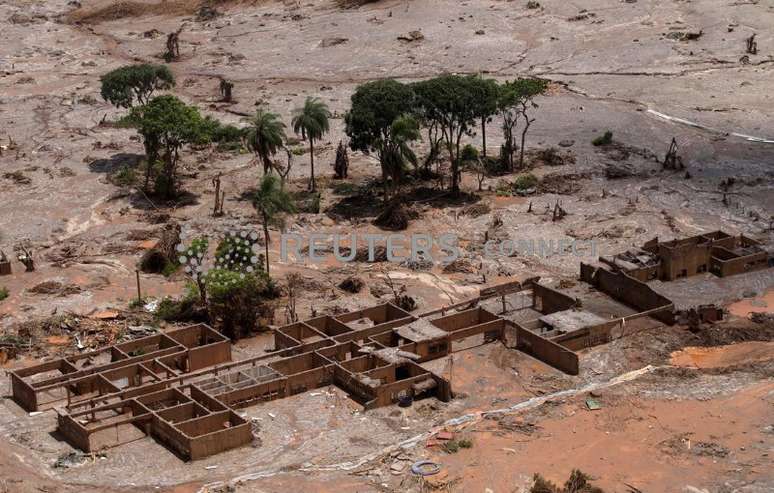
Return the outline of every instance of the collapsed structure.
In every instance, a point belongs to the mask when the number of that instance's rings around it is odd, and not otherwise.
[[[367,410],[408,399],[433,396],[445,402],[453,398],[449,379],[423,367],[422,363],[451,355],[469,338],[479,338],[482,344],[500,340],[509,348],[520,350],[568,374],[579,374],[578,350],[608,342],[641,320],[675,323],[674,303],[648,286],[642,277],[658,276],[697,270],[703,258],[711,267],[717,258],[721,275],[761,265],[757,244],[743,237],[735,239],[719,232],[674,242],[648,244],[647,252],[659,251],[658,256],[642,258],[642,266],[628,261],[630,253],[603,260],[610,267],[581,264],[581,284],[565,292],[540,284],[537,278],[523,282],[512,282],[482,290],[478,298],[416,316],[389,303],[342,314],[321,316],[275,329],[273,352],[232,363],[230,340],[202,323],[10,372],[14,400],[28,412],[57,408],[59,433],[71,444],[84,451],[94,451],[151,435],[183,459],[195,460],[250,443],[253,439],[251,423],[237,413],[237,409],[331,385],[339,387]],[[737,258],[722,258],[729,251]]]
[[[623,272],[641,281],[655,280],[670,281],[707,272],[722,277],[768,268],[768,255],[758,242],[743,235],[732,236],[722,231],[713,232],[665,242],[661,242],[656,238],[644,244],[641,249],[632,250],[612,256],[604,256],[599,259],[615,270]]]

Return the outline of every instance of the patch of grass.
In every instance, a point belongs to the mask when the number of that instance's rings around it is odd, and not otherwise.
[[[304,147],[294,147],[292,148],[291,149],[291,153],[295,156],[301,156],[305,154],[306,152],[306,148]]]
[[[613,134],[611,130],[606,130],[604,134],[595,138],[591,143],[595,146],[602,146],[611,144],[613,139]]]
[[[117,186],[123,186],[130,187],[136,185],[137,181],[137,176],[134,169],[127,166],[125,166],[113,174],[109,176],[109,181],[113,184]]]
[[[0,287],[0,301],[2,301],[9,297],[10,294],[8,288],[4,287]]]

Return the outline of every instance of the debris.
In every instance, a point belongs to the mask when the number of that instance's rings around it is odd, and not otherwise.
[[[347,42],[349,38],[335,37],[325,38],[320,42],[320,47],[325,48],[342,44]]]
[[[363,280],[357,277],[352,276],[347,278],[339,284],[339,288],[345,291],[352,293],[357,293],[361,291],[365,284]]]
[[[598,410],[602,408],[601,404],[595,399],[590,397],[586,398],[585,403],[588,409],[593,411],[594,410]]]
[[[754,55],[757,54],[758,50],[757,41],[755,40],[756,34],[757,33],[753,33],[750,37],[746,38],[746,53]]]
[[[412,464],[411,470],[415,475],[424,476],[431,476],[439,473],[441,469],[440,465],[434,462],[427,460],[421,460],[423,461],[418,461]]]
[[[405,35],[401,35],[396,38],[399,40],[405,42],[412,42],[424,40],[425,36],[418,30],[414,30]]]

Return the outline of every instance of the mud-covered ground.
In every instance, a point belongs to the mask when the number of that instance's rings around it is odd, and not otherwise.
[[[331,130],[315,153],[324,211],[346,198],[331,176],[336,144],[344,138],[342,118],[356,84],[385,76],[411,81],[445,72],[474,73],[503,80],[535,75],[553,80],[549,95],[539,98],[526,146],[533,151],[555,146],[575,161],[556,167],[534,161],[532,172],[545,183],[533,197],[500,197],[490,190],[478,195],[491,210],[477,217],[463,204],[417,199],[409,231],[437,235],[452,231],[460,237],[474,273],[444,273],[442,265],[419,271],[395,264],[281,263],[277,235],[272,243],[273,273],[280,281],[289,271],[302,273],[307,290],[299,306],[302,319],[312,312],[368,305],[391,295],[382,280],[385,273],[405,287],[423,311],[476,295],[481,286],[516,277],[575,278],[581,258],[572,255],[483,257],[481,244],[496,216],[503,221],[495,233],[498,239],[594,239],[597,255],[614,253],[658,236],[665,239],[719,229],[772,243],[770,219],[774,211],[772,85],[774,8],[766,2],[589,1],[581,4],[544,0],[539,9],[527,9],[526,2],[382,1],[353,9],[340,9],[333,0],[220,2],[215,19],[197,20],[195,1],[121,3],[87,0],[81,2],[9,0],[0,5],[0,246],[9,256],[17,243],[28,243],[36,258],[36,273],[26,273],[17,261],[12,275],[0,279],[11,295],[0,303],[0,327],[9,332],[21,322],[68,313],[83,317],[126,308],[135,293],[135,264],[159,235],[158,217],[176,219],[191,235],[258,226],[246,194],[261,174],[251,155],[206,151],[183,154],[183,186],[192,199],[172,206],[110,183],[107,178],[125,166],[137,166],[144,148],[133,131],[109,125],[123,114],[99,98],[99,75],[134,61],[159,62],[166,34],[181,28],[181,59],[170,65],[178,81],[174,93],[207,114],[237,125],[263,103],[289,123],[291,111],[309,95],[320,96],[335,112]],[[364,491],[413,488],[403,460],[392,456],[374,470],[319,467],[358,459],[469,411],[497,408],[655,364],[669,364],[668,353],[691,341],[654,350],[621,351],[625,339],[583,355],[582,364],[591,371],[576,382],[522,355],[489,346],[455,354],[455,387],[467,396],[429,411],[384,409],[363,416],[336,390],[326,390],[246,411],[261,420],[261,446],[248,453],[236,451],[187,465],[149,439],[111,450],[105,458],[63,471],[50,465],[71,447],[48,434],[56,418],[50,413],[28,417],[8,399],[3,400],[1,473],[7,491],[107,491],[147,491],[150,487],[190,489],[268,470],[266,477],[245,479],[237,491],[331,490]],[[718,392],[696,396],[679,373],[655,381],[662,390],[641,395],[641,383],[617,386],[598,412],[584,409],[585,395],[562,400],[555,415],[536,417],[541,431],[524,436],[487,420],[470,431],[475,447],[439,457],[454,491],[519,491],[536,471],[562,482],[573,467],[580,467],[612,491],[625,491],[626,483],[646,491],[677,491],[689,485],[715,492],[753,482],[746,491],[765,491],[773,479],[766,465],[771,443],[771,373],[736,368],[727,375],[700,373],[701,384]],[[288,223],[288,232],[376,232],[371,209],[347,210],[347,220],[327,214],[297,214]],[[751,311],[770,310],[771,276],[759,276],[752,287],[729,282],[706,288],[707,295],[725,303],[760,294]],[[185,276],[142,275],[143,295],[157,297],[182,293]],[[361,184],[380,173],[375,158],[352,153],[349,184]],[[687,171],[662,171],[658,162],[675,137]],[[226,216],[212,219],[212,176],[223,173]],[[47,352],[76,351],[77,341],[64,337],[39,352],[5,365],[29,364]],[[293,187],[304,188],[309,171],[309,153],[294,156]],[[336,286],[350,274],[362,277],[369,288],[354,296]],[[726,446],[726,456],[696,454],[686,444],[698,441]],[[234,81],[235,104],[218,103],[219,77]],[[501,143],[498,118],[488,125],[488,152],[495,155]],[[591,145],[591,140],[610,129],[616,144],[604,150]],[[755,32],[760,52],[743,60],[746,38]],[[569,215],[555,223],[545,210],[559,201]],[[486,178],[483,189],[495,189],[507,176]],[[262,350],[261,340],[243,343],[246,354]],[[681,299],[694,301],[695,286],[685,283]],[[729,178],[735,179],[725,198],[718,185]],[[424,37],[414,41],[398,40],[417,29]],[[54,290],[34,289],[49,280],[62,285]],[[476,180],[466,174],[464,188],[475,192]],[[699,39],[680,41],[680,33],[699,33]],[[622,178],[609,179],[611,167],[624,170]]]

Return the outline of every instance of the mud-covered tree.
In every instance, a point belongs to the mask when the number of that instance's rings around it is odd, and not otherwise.
[[[101,95],[103,99],[120,108],[130,108],[137,104],[143,105],[148,103],[154,92],[158,90],[167,90],[175,86],[174,76],[167,66],[151,64],[136,64],[122,67],[109,72],[101,77]]]
[[[285,130],[285,125],[280,119],[279,115],[275,113],[258,109],[255,116],[249,120],[250,126],[247,130],[247,147],[261,160],[264,170],[264,174],[271,172],[274,167],[272,163],[271,159],[283,145],[286,139]]]
[[[520,119],[524,122],[520,136],[519,157],[519,169],[523,168],[526,136],[530,126],[536,119],[529,116],[529,111],[539,106],[533,101],[535,97],[544,93],[548,87],[548,81],[543,79],[527,78],[522,78],[507,82],[500,86],[498,102],[499,110],[503,118],[503,134],[504,140],[503,153],[507,161],[508,169],[512,172],[514,167],[513,156],[515,150],[515,131]]]
[[[293,130],[304,139],[309,141],[311,166],[309,187],[310,191],[315,192],[316,188],[314,168],[314,142],[322,138],[329,130],[329,120],[332,116],[326,104],[318,98],[310,96],[306,98],[304,105],[294,110],[292,121]]]
[[[477,116],[480,120],[482,140],[482,157],[487,158],[486,124],[491,122],[492,118],[498,111],[498,105],[499,87],[497,83],[494,79],[486,79],[478,77],[474,86],[477,95],[476,100],[477,105],[476,112]]]
[[[357,87],[351,98],[351,107],[345,117],[345,131],[349,138],[351,149],[367,153],[376,153],[381,166],[385,202],[389,196],[389,177],[399,177],[398,172],[407,158],[414,163],[416,160],[408,145],[410,141],[418,139],[418,126],[413,118],[406,117],[414,108],[414,95],[410,86],[391,79],[365,83]],[[397,136],[395,131],[403,132]]]
[[[413,88],[424,119],[428,122],[434,122],[440,130],[449,155],[452,173],[451,180],[451,189],[454,194],[458,194],[462,170],[460,160],[462,136],[470,134],[479,116],[479,105],[477,98],[479,82],[477,77],[473,76],[446,75],[415,83]]]
[[[261,179],[258,189],[253,198],[253,205],[260,218],[264,233],[265,251],[265,270],[268,275],[270,270],[269,251],[270,238],[269,229],[269,225],[282,225],[282,215],[289,213],[294,213],[296,209],[291,195],[283,188],[279,178],[273,174],[266,174]]]
[[[176,97],[171,95],[156,96],[146,105],[133,108],[129,116],[129,120],[135,127],[146,143],[146,149],[149,141],[156,146],[156,153],[161,154],[163,165],[161,174],[157,177],[156,186],[156,192],[168,199],[174,198],[176,194],[177,168],[179,161],[179,151],[187,144],[198,144],[207,142],[209,138],[208,126],[196,107],[187,105]]]

